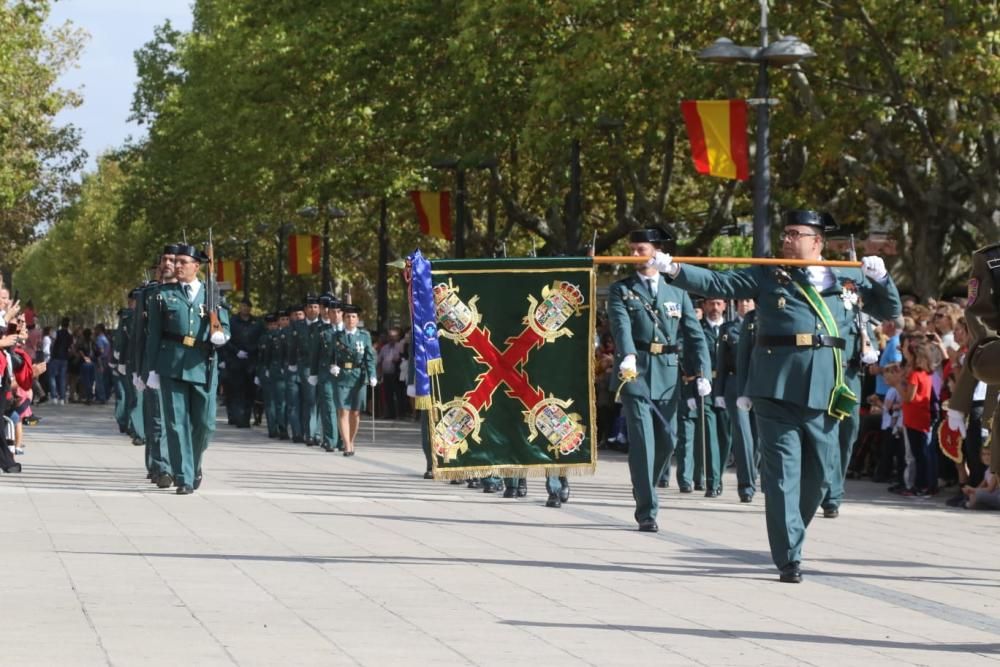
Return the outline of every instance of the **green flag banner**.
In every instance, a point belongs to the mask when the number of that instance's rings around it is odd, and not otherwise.
[[[592,380],[595,282],[590,258],[530,258],[485,260],[437,260],[432,263],[435,308],[444,372],[437,376],[438,385],[430,415],[435,478],[451,478],[542,475],[547,471],[560,474],[593,473],[596,463],[594,388]]]

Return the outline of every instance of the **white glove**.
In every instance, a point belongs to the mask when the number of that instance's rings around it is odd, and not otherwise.
[[[697,404],[696,399],[692,398],[688,398],[686,402],[688,409],[693,412],[697,409]]]
[[[254,376],[254,384],[259,387],[261,384],[259,377]]]
[[[948,426],[951,430],[959,432],[962,436],[964,438],[967,432],[966,419],[964,414],[954,409],[947,409],[947,416]]]
[[[126,376],[126,366],[123,364],[119,364],[116,369],[119,374],[124,376],[125,374]]]
[[[861,358],[861,362],[866,365],[873,364],[878,362],[879,355],[877,349],[868,349],[863,352]]]
[[[752,401],[749,397],[745,396],[741,396],[737,398],[736,403],[738,409],[744,411],[750,411],[752,408]]]
[[[288,368],[289,371],[295,373],[293,372],[297,372],[298,368],[297,365],[289,365]]]
[[[411,385],[407,385],[406,393],[408,397],[416,397],[416,392],[415,385],[409,384]]]
[[[269,370],[265,370],[264,373],[265,378],[269,378],[270,377],[269,372]]]
[[[659,273],[665,273],[672,277],[676,276],[680,269],[679,265],[674,263],[671,255],[663,252],[658,252],[648,261],[647,266],[654,266]]]
[[[145,385],[139,377],[137,373],[132,373],[132,383],[136,390],[141,392],[145,389]]]
[[[699,376],[696,380],[696,389],[699,396],[704,397],[709,395],[712,390],[712,386],[709,380]]]
[[[314,375],[310,375],[307,380],[308,384],[314,386],[318,385],[318,376]]]
[[[237,358],[243,360],[248,359],[249,355],[246,351],[242,350],[239,350],[236,355]]]
[[[335,364],[330,366],[330,373],[335,377],[339,375],[341,371],[340,367]]]
[[[226,365],[224,361],[220,361],[218,365],[219,369],[220,369],[224,370],[226,367]]]
[[[369,383],[371,387],[375,387],[378,383],[378,379],[376,377],[372,377],[371,379],[370,377]]]
[[[881,257],[873,256],[869,256],[861,258],[862,268],[862,273],[874,281],[881,283],[885,281],[888,275],[884,261]]]
[[[227,341],[227,337],[223,331],[215,331],[210,337],[210,342],[217,346],[221,346],[225,345]]]
[[[717,396],[714,400],[714,407],[721,409],[726,409],[726,403],[725,398],[721,396]]]
[[[626,371],[637,372],[636,359],[636,355],[632,354],[627,354],[623,359],[620,364],[619,369],[620,372]]]
[[[156,371],[149,371],[147,379],[146,386],[151,389],[160,389],[160,379]]]

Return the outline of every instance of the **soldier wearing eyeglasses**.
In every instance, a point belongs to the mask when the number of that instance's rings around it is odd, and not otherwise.
[[[771,553],[782,582],[799,583],[802,577],[800,566],[805,532],[833,478],[840,473],[839,439],[840,421],[858,409],[858,398],[844,382],[845,331],[853,325],[856,306],[878,318],[893,318],[901,313],[900,298],[881,257],[864,257],[861,269],[818,266],[795,267],[753,266],[740,270],[722,272],[674,263],[669,254],[659,253],[653,263],[676,286],[705,295],[731,299],[752,298],[757,300],[756,338],[744,393],[756,413],[760,442],[766,519]],[[785,213],[781,255],[787,259],[821,261],[826,231],[833,226],[830,215],[810,210],[795,210]],[[853,291],[860,297],[856,304],[844,294]]]

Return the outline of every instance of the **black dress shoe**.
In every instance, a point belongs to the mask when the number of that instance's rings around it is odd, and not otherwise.
[[[287,434],[280,434],[278,437],[279,441],[280,440],[286,441],[290,439],[289,438]]]
[[[552,508],[560,508],[562,504],[560,497],[558,493],[550,493],[546,502],[545,506]]]
[[[516,497],[527,497],[527,490],[526,479],[520,478],[517,483],[516,488]]]
[[[193,486],[195,490],[199,489],[202,484],[203,476],[200,471],[196,476]]]
[[[172,476],[168,473],[162,473],[157,479],[156,484],[158,488],[163,489],[168,489],[173,485],[174,481]]]
[[[195,491],[192,486],[184,485],[178,485],[176,492],[177,495],[187,495],[191,494]]]
[[[335,448],[329,445],[325,444],[321,447],[324,451],[328,452],[332,452],[335,451]]]
[[[502,485],[498,486],[490,482],[484,482],[481,484],[483,493],[494,493],[498,491],[502,488]]]
[[[641,532],[650,532],[654,533],[658,532],[658,526],[655,520],[651,519],[647,519],[639,522],[638,530]]]
[[[823,518],[837,518],[839,515],[839,508],[823,508]]]
[[[467,488],[474,489],[481,488],[483,485],[478,478],[475,478],[467,480]],[[487,482],[486,485],[490,485]]]
[[[714,489],[708,489],[704,494],[706,498],[715,498],[719,496],[719,492]]]
[[[314,440],[310,439],[307,439],[304,441],[307,447],[314,447],[318,445],[318,442]]]
[[[559,498],[562,503],[568,502],[570,495],[570,488],[568,484],[562,486],[559,492]]]
[[[679,492],[685,494],[689,494],[693,492],[693,491],[692,487],[684,485],[679,487]]]
[[[701,484],[695,484],[694,489],[694,490],[698,491],[702,491],[704,490],[704,486]]]
[[[751,503],[753,499],[753,495],[751,494],[740,494],[740,502],[743,503]]]
[[[433,471],[429,470],[424,473],[423,478],[426,479],[434,479]]]
[[[344,451],[343,454],[344,457],[353,457],[355,454],[355,452],[353,451]]]
[[[657,482],[657,486],[660,488],[668,488],[669,484],[667,480],[665,479],[661,479]]]
[[[278,434],[274,434],[270,433],[268,434],[268,438],[272,439],[276,439],[279,437]]]
[[[503,493],[503,498],[512,498],[515,496],[516,490],[514,487],[506,487]]]
[[[779,578],[782,583],[801,583],[802,579],[802,576],[799,562],[794,561],[781,568]]]
[[[304,442],[303,438],[300,436],[295,436],[291,439],[293,443],[300,444]]]
[[[15,463],[9,467],[3,469],[3,472],[10,474],[19,473],[22,471],[22,467],[20,463]]]

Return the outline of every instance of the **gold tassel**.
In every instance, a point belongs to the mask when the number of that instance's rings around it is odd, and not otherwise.
[[[432,359],[427,359],[427,373],[429,376],[436,375],[440,374],[444,372],[443,364],[443,360],[440,358],[436,358]]]
[[[433,406],[433,401],[430,395],[425,396],[417,396],[415,399],[415,408],[418,410],[430,410]]]

